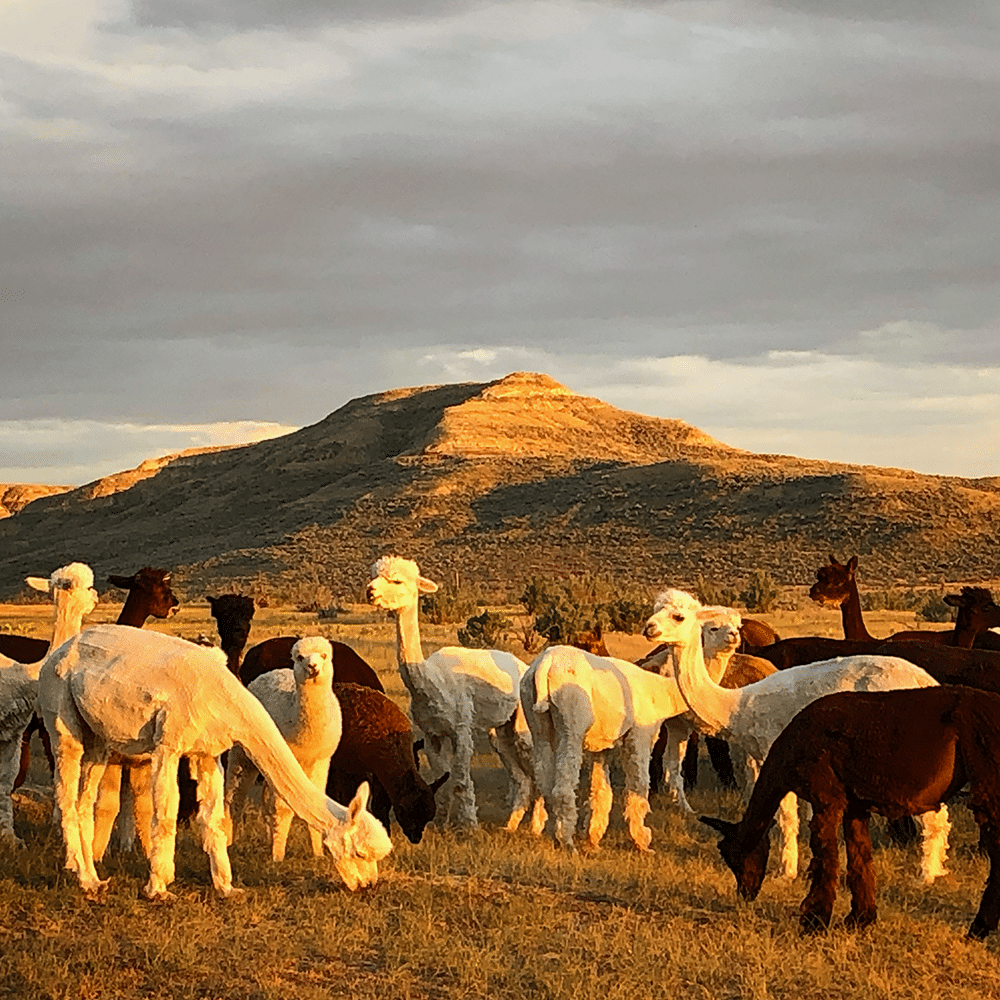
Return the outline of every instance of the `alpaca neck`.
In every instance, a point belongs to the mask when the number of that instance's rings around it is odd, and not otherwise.
[[[220,641],[221,647],[227,658],[227,665],[229,669],[235,676],[239,676],[239,672],[242,654],[248,638],[237,636],[236,637],[224,636],[220,633]]]
[[[311,826],[328,834],[347,816],[347,810],[331,801],[309,781],[277,727],[260,702],[246,691],[246,698],[233,699],[230,727],[232,741],[240,745],[277,794],[284,799],[296,814]]]
[[[970,616],[965,608],[960,608],[954,628],[953,635],[948,638],[947,644],[961,648],[969,649],[973,648],[975,638],[980,629],[972,623]]]
[[[741,699],[738,692],[721,688],[708,673],[702,651],[700,631],[695,630],[688,640],[670,644],[674,647],[674,659],[677,682],[683,698],[699,721],[699,727],[710,734],[715,734],[723,730],[728,730],[731,720],[738,710]]]
[[[397,657],[400,674],[411,695],[413,691],[413,669],[424,662],[419,629],[418,614],[419,601],[396,610],[397,638]]]
[[[856,641],[873,641],[874,638],[869,632],[863,618],[859,593],[855,582],[852,580],[848,595],[841,604],[842,624],[845,639]]]
[[[305,683],[297,686],[298,706],[298,728],[294,741],[305,740],[312,743],[312,736],[330,732],[336,723],[339,730],[340,710],[333,693],[331,683],[326,679],[322,681]]]
[[[84,615],[84,609],[80,602],[80,594],[71,590],[57,590],[55,594],[55,614],[51,641],[49,649],[54,650],[70,638],[80,632]]]
[[[145,623],[149,613],[143,605],[141,593],[134,589],[128,591],[128,596],[117,620],[117,624],[141,628]]]

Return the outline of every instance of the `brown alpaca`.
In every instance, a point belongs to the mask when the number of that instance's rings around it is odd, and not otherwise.
[[[291,649],[297,640],[293,635],[265,640],[248,650],[244,658],[238,675],[245,686],[261,674],[276,669],[291,669]],[[336,682],[356,683],[384,693],[384,687],[372,667],[349,646],[343,643],[331,641],[334,660],[334,677]]]
[[[762,621],[751,619],[743,619],[740,630],[743,641],[740,652],[749,652],[749,647],[768,646],[780,640],[780,636],[768,625]]]
[[[946,595],[943,599],[945,603],[959,610],[954,629],[932,631],[915,630],[896,633],[887,639],[892,642],[907,641],[933,642],[955,647],[968,648],[976,647],[1000,650],[1000,637],[988,630],[1000,625],[1000,608],[987,588],[966,586],[958,595]]]
[[[832,554],[829,556],[830,564],[820,567],[817,571],[817,580],[810,589],[809,596],[815,602],[825,607],[840,607],[845,640],[874,641],[875,637],[870,634],[863,618],[860,597],[855,576],[859,557],[854,556],[845,564],[840,564]]]
[[[434,819],[435,811],[435,792],[450,777],[447,772],[429,785],[421,778],[414,761],[412,730],[407,716],[383,693],[359,684],[335,682],[332,688],[340,705],[343,725],[340,742],[331,760],[326,793],[337,802],[349,801],[363,781],[370,781],[372,792],[368,810],[389,830],[389,814],[392,809],[403,832],[412,843],[419,843],[425,826]]]
[[[838,825],[843,827],[847,858],[847,882],[853,901],[844,926],[861,928],[876,922],[875,886],[868,823],[872,810],[893,819],[930,812],[970,783],[969,806],[975,815],[991,868],[979,909],[967,935],[980,940],[996,928],[1000,917],[1000,803],[996,777],[1000,769],[1000,696],[957,685],[878,692],[842,692],[822,697],[803,708],[776,739],[764,763],[743,817],[738,824],[704,816],[701,820],[724,834],[718,849],[736,877],[739,896],[755,900],[763,882],[769,848],[768,830],[782,797],[790,791],[812,803],[810,889],[799,910],[802,932],[823,931],[831,921],[839,875]]]
[[[256,610],[253,599],[244,595],[224,594],[217,597],[205,595],[210,607],[212,616],[216,621],[222,649],[226,654],[229,670],[239,678],[241,655],[248,641],[252,620]],[[287,663],[291,664],[290,646]]]

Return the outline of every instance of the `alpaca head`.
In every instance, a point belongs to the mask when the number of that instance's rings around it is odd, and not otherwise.
[[[672,644],[697,644],[700,649],[701,637],[701,621],[699,616],[702,606],[698,600],[686,592],[674,589],[670,589],[658,594],[654,604],[654,613],[647,621],[642,634],[649,640]]]
[[[57,608],[68,614],[82,617],[92,612],[98,602],[97,593],[93,586],[94,580],[93,573],[90,567],[82,563],[71,563],[54,571],[49,578],[27,577],[25,582],[34,589],[51,594]]]
[[[705,657],[709,659],[720,656],[731,656],[737,649],[742,639],[740,631],[741,617],[737,612],[727,608],[703,609],[699,616],[702,620],[702,644]],[[706,617],[707,613],[714,612],[711,617]]]
[[[416,844],[421,841],[424,828],[433,820],[436,813],[435,792],[450,778],[450,773],[446,772],[428,786],[416,772],[406,772],[403,777],[404,789],[394,810],[398,822],[405,835],[411,843]]]
[[[416,604],[420,594],[433,593],[438,589],[438,585],[432,581],[421,576],[416,562],[399,556],[382,556],[372,567],[372,578],[367,588],[367,596],[369,603],[385,610],[396,611]]]
[[[857,556],[852,557],[846,565],[838,562],[831,553],[829,565],[822,566],[817,572],[817,579],[811,588],[809,594],[810,599],[825,607],[839,608],[848,597],[855,585],[854,581],[858,560]]]
[[[224,594],[216,597],[206,595],[206,599],[209,603],[212,617],[215,618],[220,635],[226,643],[239,644],[244,647],[248,641],[252,621],[256,608],[252,598],[236,594]]]
[[[150,567],[144,567],[131,576],[108,575],[107,582],[120,589],[128,590],[130,600],[135,590],[136,600],[141,599],[144,608],[148,608],[146,614],[163,619],[176,614],[179,604],[170,587],[171,573],[165,569]]]
[[[325,844],[335,859],[337,871],[349,889],[353,890],[375,884],[378,877],[378,862],[390,853],[392,844],[383,826],[366,808],[369,796],[369,785],[364,781],[347,807],[347,816],[325,838]]]
[[[331,686],[333,678],[333,655],[331,643],[321,636],[312,636],[299,639],[292,647],[291,652],[294,673],[297,686],[309,683],[318,683]]]
[[[958,609],[958,620],[955,626],[973,627],[979,629],[992,628],[1000,625],[1000,609],[994,599],[990,590],[985,587],[962,587],[961,594],[945,595],[943,599],[945,603]]]
[[[751,901],[756,899],[761,887],[766,871],[770,847],[770,840],[767,830],[757,843],[748,853],[739,843],[739,825],[711,817],[700,816],[701,822],[723,833],[723,837],[719,842],[718,847],[721,855],[736,877],[738,895],[742,898]]]

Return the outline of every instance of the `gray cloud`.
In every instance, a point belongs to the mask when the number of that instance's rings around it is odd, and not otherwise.
[[[909,364],[979,367],[995,334],[999,284],[993,244],[1000,217],[997,177],[998,35],[987,6],[715,3],[634,4],[450,3],[416,5],[348,5],[328,20],[321,5],[145,3],[64,58],[41,58],[27,41],[0,54],[6,103],[0,114],[4,153],[0,315],[7,378],[0,419],[66,417],[182,423],[251,418],[304,424],[353,395],[419,379],[396,358],[476,349],[541,351],[546,359],[692,356],[775,371],[774,351],[810,351],[885,365],[894,354]],[[301,390],[311,374],[324,392]],[[440,379],[448,366],[419,368]]]

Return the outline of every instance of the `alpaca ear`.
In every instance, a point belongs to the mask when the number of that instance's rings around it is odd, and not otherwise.
[[[429,786],[432,792],[434,793],[450,778],[450,772],[445,772]]]
[[[217,598],[209,595],[205,595],[205,598],[213,609],[214,609]]]
[[[120,589],[128,590],[132,587],[135,581],[135,575],[128,577],[117,575],[110,575],[106,578],[108,583]]]
[[[370,788],[369,784],[366,780],[360,786],[348,806],[348,822],[353,825],[357,820],[359,815],[365,811],[370,795]]]
[[[26,577],[25,581],[28,586],[39,591],[45,592],[49,592],[49,579],[41,577]]]
[[[424,593],[431,593],[435,592],[439,589],[437,584],[430,580],[419,575],[417,582],[419,592]]]
[[[834,555],[831,553],[829,556],[830,563],[834,566],[839,566],[841,565]]]
[[[726,835],[728,835],[734,831],[738,824],[725,821],[717,818],[705,816],[700,816],[698,821]]]
[[[943,596],[943,601],[950,606],[955,607],[962,607],[962,595],[951,594]]]
[[[856,570],[858,562],[858,557],[856,555],[851,558],[847,564],[847,569],[852,576]]]

